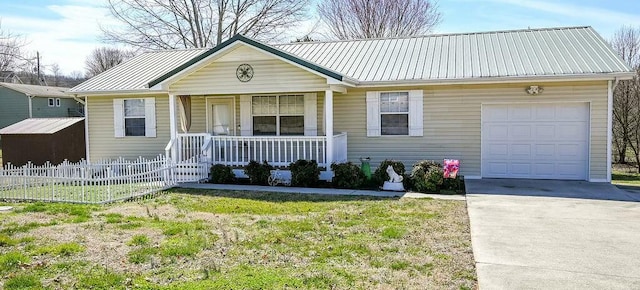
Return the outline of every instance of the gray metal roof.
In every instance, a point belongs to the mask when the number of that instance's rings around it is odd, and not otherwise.
[[[275,46],[279,49],[362,82],[378,82],[408,80],[450,80],[479,78],[577,75],[627,72],[632,71],[591,27],[533,29],[476,33],[449,34],[387,39],[372,39],[326,42],[295,43]]]
[[[268,46],[243,37],[235,37],[224,43],[225,46],[237,41],[262,49],[310,67],[317,66],[318,70],[345,76],[349,82],[361,85],[407,81],[465,81],[477,79],[489,80],[493,78],[524,77],[583,76],[618,74],[630,77],[632,71],[597,33],[590,27],[569,27],[472,33],[449,34],[396,38],[297,43]],[[70,93],[123,92],[148,90],[148,84],[163,80],[206,58],[210,54],[216,53],[223,45],[212,49],[172,50],[144,53],[71,89]]]
[[[188,49],[186,50],[169,50],[145,52],[80,84],[69,91],[70,93],[87,92],[106,92],[147,90],[147,85],[150,81],[163,75],[193,58],[208,50],[206,49]]]
[[[6,83],[0,82],[0,86],[31,96],[46,97],[72,97],[65,93],[70,89],[65,87],[59,87],[45,86],[33,85],[10,83]]]
[[[0,129],[0,135],[11,134],[18,134],[22,135],[31,134],[53,134],[85,119],[83,118],[30,118],[8,126],[4,128]]]

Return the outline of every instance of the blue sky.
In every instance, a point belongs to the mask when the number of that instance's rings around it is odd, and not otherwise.
[[[467,32],[565,26],[593,26],[605,39],[609,39],[617,29],[624,25],[640,27],[640,1],[630,0],[608,1],[604,0],[438,0],[438,6],[443,18],[442,23],[435,29],[434,33],[446,33]],[[75,71],[84,72],[84,60],[93,48],[101,46],[99,25],[112,25],[116,24],[109,17],[102,0],[0,0],[0,20],[3,29],[24,35],[30,41],[27,50],[33,52],[40,51],[43,63],[47,65],[58,63],[65,74]],[[318,21],[313,19],[300,26],[297,31],[291,31],[291,38],[304,35]]]

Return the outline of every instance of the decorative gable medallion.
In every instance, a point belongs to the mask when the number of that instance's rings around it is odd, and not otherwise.
[[[238,79],[242,82],[249,82],[252,78],[254,74],[253,68],[248,64],[244,63],[244,64],[239,65],[236,71],[236,75]]]

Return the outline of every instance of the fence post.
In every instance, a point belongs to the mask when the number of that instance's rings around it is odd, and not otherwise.
[[[85,201],[85,191],[86,173],[86,167],[82,167],[80,171],[81,171],[81,181],[82,199],[83,204]]]
[[[23,165],[23,182],[24,196],[25,201],[27,197],[27,180],[28,172],[27,165]]]
[[[132,182],[133,184],[132,177],[132,166],[130,165],[127,166],[128,170],[129,180],[129,185],[130,197],[133,197]]]
[[[110,189],[111,181],[111,175],[112,177],[111,171],[111,167],[109,166],[107,166],[107,186],[108,192],[107,201],[110,201],[111,199],[111,187]]]

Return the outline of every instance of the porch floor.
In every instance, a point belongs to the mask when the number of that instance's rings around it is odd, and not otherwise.
[[[325,188],[312,188],[294,187],[272,186],[241,185],[227,184],[193,183],[180,183],[176,186],[180,188],[201,189],[230,190],[237,191],[275,192],[288,193],[311,194],[337,195],[368,196],[396,198],[427,198],[451,200],[465,200],[465,195],[453,195],[427,194],[411,192],[394,192],[386,191],[364,190]]]

